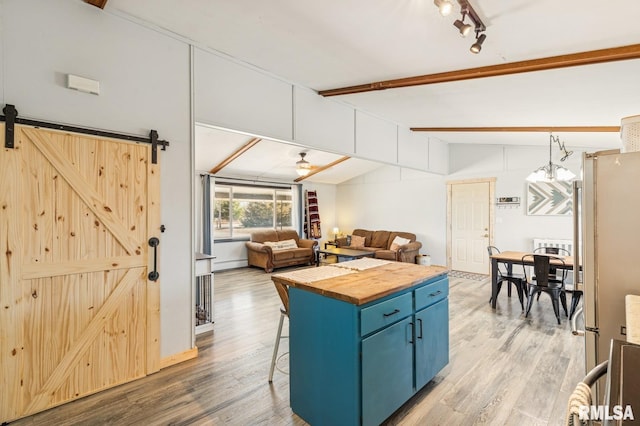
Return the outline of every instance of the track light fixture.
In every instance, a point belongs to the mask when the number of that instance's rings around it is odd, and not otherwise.
[[[462,37],[466,37],[471,31],[473,29],[472,25],[468,24],[465,24],[464,21],[467,15],[466,11],[462,11],[462,19],[457,19],[459,20],[454,21],[454,25],[459,31]]]
[[[471,5],[468,0],[457,0],[460,6],[461,14],[462,14],[461,19],[455,20],[453,24],[458,30],[462,37],[466,37],[472,30],[475,30],[476,40],[471,47],[470,51],[477,54],[481,51],[482,45],[486,38],[486,34],[484,34],[487,28]],[[434,4],[439,8],[440,13],[444,16],[448,15],[451,11],[452,7],[450,0],[434,0]],[[468,17],[471,23],[465,24],[465,19]]]
[[[476,33],[476,42],[470,47],[470,51],[475,54],[479,53],[481,51],[482,45],[486,38],[486,34],[480,34]]]
[[[434,4],[438,7],[439,11],[442,16],[448,16],[451,12],[453,8],[453,5],[450,0],[434,0]]]

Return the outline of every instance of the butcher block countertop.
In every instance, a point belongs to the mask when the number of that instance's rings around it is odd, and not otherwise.
[[[625,298],[626,322],[627,340],[628,342],[640,345],[640,296],[636,295],[626,295]]]
[[[425,266],[400,262],[381,262],[381,265],[363,270],[349,270],[341,267],[331,266],[324,266],[295,271],[290,273],[274,274],[271,279],[276,283],[309,291],[357,305],[362,305],[411,287],[438,276],[447,274],[448,270],[445,266]],[[311,276],[321,277],[338,273],[340,269],[344,271],[342,275],[316,280],[312,278],[301,278],[305,273]]]

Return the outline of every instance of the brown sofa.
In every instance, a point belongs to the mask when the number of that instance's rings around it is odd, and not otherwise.
[[[299,238],[298,233],[294,230],[266,230],[262,231],[257,231],[251,234],[251,240],[246,243],[249,266],[256,266],[262,268],[267,272],[272,272],[274,268],[296,265],[308,265],[315,262],[315,246],[317,246],[317,241]],[[295,240],[297,248],[288,248],[279,250],[275,250],[264,242],[269,242],[273,243],[286,240]]]
[[[404,232],[378,230],[374,231],[362,229],[355,229],[351,235],[361,236],[365,238],[365,242],[363,247],[359,247],[347,246],[347,237],[338,238],[338,247],[346,248],[350,247],[356,249],[369,251],[373,251],[375,258],[402,262],[415,263],[415,259],[418,254],[422,244],[416,240],[416,235],[412,233]],[[408,244],[401,245],[395,250],[391,250],[392,243],[396,236],[410,240]]]

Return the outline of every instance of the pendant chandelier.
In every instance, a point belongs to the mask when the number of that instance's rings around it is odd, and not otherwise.
[[[552,163],[552,145],[555,141],[559,146],[559,148],[564,154],[560,161],[566,160],[573,152],[571,151],[567,151],[563,143],[561,143],[558,137],[554,137],[550,132],[549,147],[549,163],[537,169],[525,179],[530,182],[541,182],[572,181],[576,176],[573,172],[562,166]]]

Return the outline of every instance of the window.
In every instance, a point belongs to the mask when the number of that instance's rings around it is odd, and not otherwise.
[[[220,183],[216,182],[214,190],[214,203],[212,225],[214,232],[214,239],[245,239],[251,233],[257,230],[270,229],[295,229],[294,225],[295,211],[293,192],[291,188],[238,185]]]

